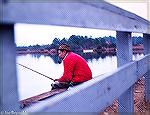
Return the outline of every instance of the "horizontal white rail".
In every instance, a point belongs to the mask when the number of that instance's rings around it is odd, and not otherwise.
[[[17,0],[7,0],[7,3],[3,3],[2,10],[3,18],[0,18],[0,23],[24,23],[41,24],[45,24],[52,25],[77,27],[88,28],[102,29],[111,30],[130,31],[135,32],[150,33],[149,28],[150,23],[146,20],[132,13],[126,11],[104,1],[95,2],[91,2],[89,1],[85,2],[85,0],[74,0],[74,2],[55,2],[51,1],[47,2],[41,1],[43,2],[31,1],[33,2],[26,1],[28,2],[24,3],[24,0],[19,0],[15,2]],[[110,17],[111,15],[111,18],[107,18]]]
[[[129,88],[141,77],[149,70],[150,70],[150,55],[146,55],[141,59],[131,62],[119,68],[115,71],[114,72],[103,75],[91,80],[86,82],[67,91],[63,93],[48,99],[44,101],[42,101],[26,109],[25,110],[25,111],[32,112],[99,112],[104,110],[107,106],[111,105],[114,100],[116,99],[124,92]]]

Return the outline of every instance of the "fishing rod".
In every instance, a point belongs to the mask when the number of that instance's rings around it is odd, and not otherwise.
[[[30,68],[21,64],[17,63],[19,65],[25,68],[30,70],[43,76],[55,82],[55,79],[49,77],[41,73]],[[102,74],[98,75],[92,78],[94,79],[102,75],[103,75],[105,74]],[[62,83],[66,83],[64,82],[59,82]]]
[[[25,66],[21,64],[17,63],[19,65],[30,70],[43,76],[51,80],[56,81],[54,79],[47,76],[39,72]]]

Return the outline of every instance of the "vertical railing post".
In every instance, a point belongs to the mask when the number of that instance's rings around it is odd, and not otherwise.
[[[131,32],[125,32],[117,31],[116,37],[117,39],[117,67],[119,67],[131,61],[132,61],[132,57],[133,53],[132,49],[132,45]],[[133,87],[131,87],[119,97],[118,102],[119,106],[118,107],[118,112],[132,112],[134,111],[133,96]]]
[[[145,101],[150,103],[150,70],[145,74]],[[150,54],[150,34],[143,34],[144,44],[144,54],[147,55],[145,54]],[[148,64],[148,68],[150,69],[150,59],[149,57]]]
[[[16,53],[14,39],[14,24],[0,24],[0,75],[1,73],[0,78],[0,111],[3,112],[15,112],[19,111],[18,96],[17,82],[16,71]]]

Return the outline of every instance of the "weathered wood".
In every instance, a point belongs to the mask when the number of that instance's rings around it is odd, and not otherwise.
[[[132,57],[133,53],[132,48],[132,44],[131,33],[129,32],[123,32],[117,31],[117,36],[116,34],[117,42],[117,67],[121,67],[123,65],[128,63],[132,61]],[[133,88],[132,86],[128,89],[126,89],[128,90],[124,92],[118,99],[118,105],[119,103],[118,111],[121,112],[132,112],[134,111],[133,98]],[[120,77],[122,77],[121,75]]]
[[[1,105],[0,111],[17,111],[19,106],[17,103],[18,96],[17,93],[17,82],[15,62],[15,47],[13,34],[13,26],[8,25],[6,24],[22,23],[46,24],[50,25],[69,26],[89,28],[93,28],[111,30],[134,32],[145,33],[150,34],[150,26],[149,22],[132,13],[130,13],[105,2],[101,3],[82,2],[74,3],[61,3],[59,4],[55,2],[53,3],[48,2],[44,3],[38,2],[40,3],[27,2],[23,4],[24,0],[19,0],[16,3],[15,0],[0,0],[0,14],[2,14],[0,20],[0,24],[5,24],[6,28],[2,28],[0,31],[0,40],[4,41],[4,45],[3,43],[0,44],[4,51],[1,51],[0,54],[4,60],[1,60],[6,64],[0,64],[1,73],[0,82],[2,88],[1,93],[1,99],[0,101]],[[113,100],[119,96],[130,87],[131,87],[140,76],[136,76],[137,72],[136,68],[137,69],[142,72],[147,71],[148,68],[142,68],[135,66],[138,65],[137,63],[132,65],[133,69],[124,67],[124,68],[118,70],[113,74],[105,77],[105,79],[98,78],[90,81],[71,91],[67,93],[65,92],[59,96],[53,97],[45,102],[41,102],[41,103],[34,106],[28,110],[29,112],[40,111],[71,112],[75,111],[82,112],[80,111],[88,112],[101,111],[107,106],[111,104]],[[6,83],[11,80],[10,84]],[[148,41],[148,45],[150,46]],[[68,95],[68,97],[65,96]]]
[[[150,103],[150,70],[145,74],[145,100]],[[145,55],[150,54],[150,34],[143,34],[144,44],[144,53]],[[150,58],[148,58],[146,63],[148,63],[148,66],[145,66],[145,64],[142,66],[149,68],[150,69]]]
[[[31,104],[36,103],[39,101],[40,101],[53,96],[63,92],[67,90],[68,89],[56,89],[49,91],[38,95],[36,96],[31,97],[20,101],[20,107],[23,108],[24,108],[31,105]]]
[[[1,12],[3,18],[0,18],[0,23],[24,23],[43,24],[65,26],[89,28],[115,30],[133,32],[150,33],[150,23],[146,20],[132,13],[126,11],[108,3],[104,1],[99,1],[95,0],[95,2],[93,1],[80,0],[66,1],[68,2],[62,1],[48,1],[46,0],[46,2],[33,1],[32,2],[28,1],[24,3],[24,0],[18,0],[15,2],[16,0],[8,0],[7,3],[3,4],[2,10],[2,14]]]
[[[150,52],[150,44],[149,46],[150,42],[150,34],[143,34],[144,47],[144,54],[149,54]]]
[[[39,111],[48,112],[98,112],[102,111],[107,107],[112,104],[113,101],[119,97],[123,93],[129,89],[141,76],[139,75],[146,74],[143,72],[148,71],[148,68],[141,68],[138,66],[142,66],[137,62],[141,60],[131,62],[119,68],[115,71],[101,76],[86,82],[69,90],[68,91],[54,97],[50,98],[43,102],[38,103],[26,109],[25,110],[25,111],[32,112],[41,112]],[[142,58],[143,62],[149,58],[150,58],[150,55]],[[139,70],[141,74],[137,74]]]
[[[19,104],[17,102],[19,98],[17,93],[17,85],[16,68],[16,57],[15,53],[16,49],[15,50],[14,35],[14,25],[12,24],[0,24],[0,111],[19,111]]]
[[[116,40],[117,52],[117,67],[121,67],[122,65],[126,64],[131,61],[132,61],[132,57],[133,53],[132,49],[132,45],[131,32],[125,32],[117,31],[116,37],[117,41]]]

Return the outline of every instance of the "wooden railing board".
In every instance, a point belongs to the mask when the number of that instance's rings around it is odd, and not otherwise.
[[[56,96],[51,98],[46,101],[45,101],[26,109],[26,111],[32,111],[36,112],[40,111],[53,112],[98,112],[102,111],[108,106],[124,92],[130,88],[142,75],[146,74],[143,72],[147,72],[148,70],[147,66],[143,67],[145,68],[140,68],[141,64],[146,62],[146,61],[150,56],[145,56],[140,60],[132,62],[129,63],[123,66],[112,72],[102,76],[104,78],[98,77],[96,78],[86,82],[69,90],[68,91]],[[138,67],[138,71],[142,74],[137,75],[137,69]],[[36,108],[38,107],[39,109]]]

